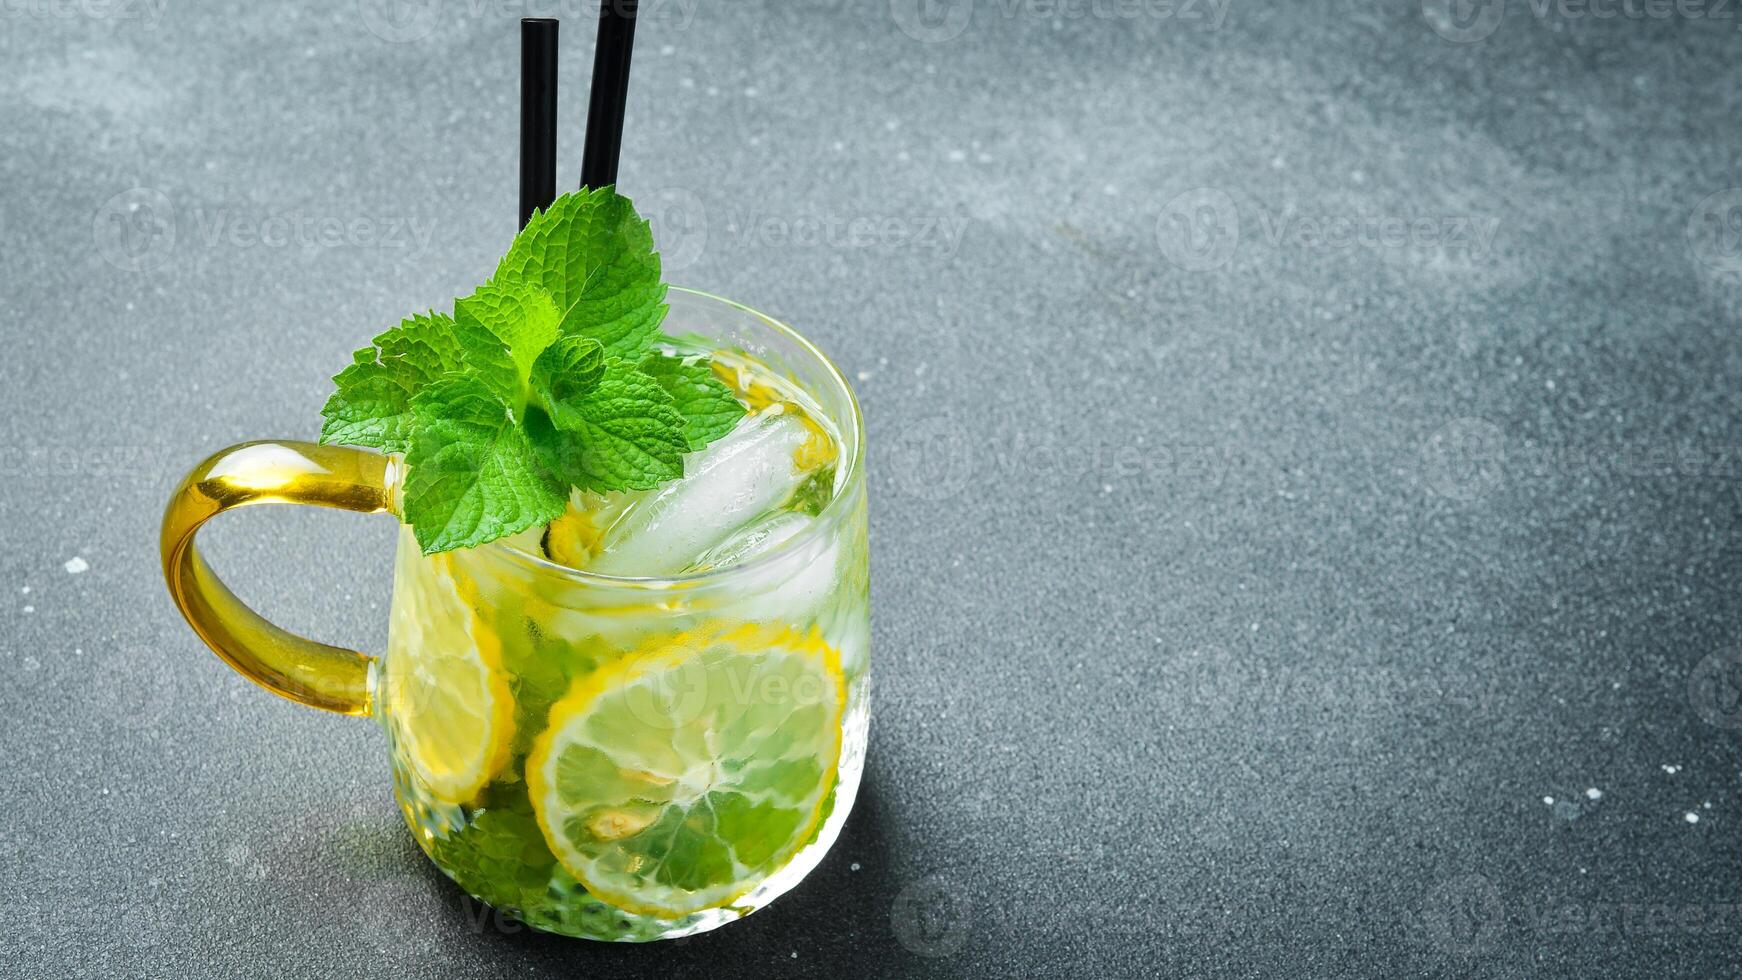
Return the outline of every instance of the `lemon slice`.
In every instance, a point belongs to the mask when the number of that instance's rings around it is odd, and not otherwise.
[[[445,802],[462,803],[474,796],[507,761],[513,724],[511,695],[501,667],[502,644],[493,630],[478,621],[471,604],[461,597],[444,555],[405,568],[399,583],[405,594],[395,601],[383,687],[387,717],[399,751],[430,792]]]
[[[835,778],[846,689],[836,652],[814,636],[802,637],[790,630],[746,626],[690,632],[654,645],[581,679],[550,712],[550,726],[536,741],[525,766],[528,788],[543,835],[563,866],[598,899],[634,913],[672,919],[736,900],[787,863],[815,834]]]

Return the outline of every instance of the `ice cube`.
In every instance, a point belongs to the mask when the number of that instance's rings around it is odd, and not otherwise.
[[[751,523],[728,537],[703,555],[686,571],[700,571],[734,565],[769,551],[788,540],[808,526],[814,520],[810,516],[792,511],[782,511],[762,520]]]
[[[725,618],[762,623],[785,623],[804,630],[815,619],[836,584],[839,553],[838,542],[812,542],[759,568],[747,570],[734,580],[732,597],[718,613]],[[700,570],[709,559],[717,562],[716,567],[746,562],[770,552],[812,526],[818,518],[795,512],[783,512],[753,523],[715,548],[693,570]]]
[[[685,477],[639,500],[605,533],[600,554],[586,567],[600,574],[628,577],[656,577],[679,573],[751,521],[783,503],[809,474],[799,466],[800,452],[813,431],[787,407],[778,405],[746,418],[729,434],[685,459]]]

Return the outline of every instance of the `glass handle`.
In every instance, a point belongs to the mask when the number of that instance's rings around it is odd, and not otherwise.
[[[257,504],[286,503],[322,506],[367,513],[392,512],[399,467],[391,458],[365,450],[292,441],[264,441],[239,444],[220,451],[193,469],[182,481],[166,507],[159,540],[167,587],[190,626],[219,656],[247,678],[290,700],[351,716],[371,713],[370,671],[373,659],[359,652],[306,639],[273,625],[238,599],[211,570],[194,545],[195,533],[208,519],[224,511]]]

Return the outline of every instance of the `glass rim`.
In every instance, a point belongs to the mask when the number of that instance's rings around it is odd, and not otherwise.
[[[839,522],[851,493],[841,493],[834,495],[811,524],[771,550],[742,563],[682,575],[649,577],[610,576],[564,565],[500,539],[483,544],[476,549],[481,554],[498,556],[543,574],[558,576],[576,584],[596,587],[654,591],[695,588],[731,580],[734,576],[746,575],[776,563],[804,547]],[[863,465],[864,424],[862,411],[851,385],[839,367],[811,341],[785,323],[748,306],[705,291],[672,285],[667,290],[710,303],[719,304],[750,316],[790,341],[823,368],[829,380],[845,397],[850,414],[842,431],[851,435],[845,473],[837,479],[843,489],[851,488]]]

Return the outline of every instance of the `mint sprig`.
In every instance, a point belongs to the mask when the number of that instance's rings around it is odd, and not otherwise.
[[[745,411],[705,359],[679,358],[654,348],[668,306],[650,228],[627,199],[606,188],[565,195],[527,223],[488,282],[455,303],[452,316],[434,312],[413,316],[373,339],[334,380],[336,390],[324,406],[321,442],[367,446],[404,455],[407,469],[401,510],[425,554],[475,546],[554,519],[565,511],[572,487],[594,492],[650,489],[683,475],[683,456],[728,433]]]

